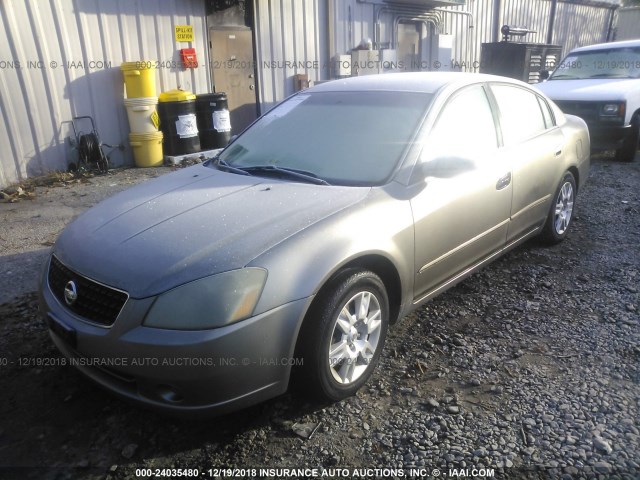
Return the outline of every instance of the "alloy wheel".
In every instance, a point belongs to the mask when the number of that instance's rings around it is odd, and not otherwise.
[[[382,314],[379,300],[372,292],[362,291],[357,293],[344,305],[335,321],[329,347],[329,366],[334,379],[340,384],[347,385],[357,380],[367,369],[373,358],[378,346],[381,334]]]
[[[555,229],[558,235],[562,235],[568,228],[571,220],[574,203],[574,198],[573,185],[567,181],[562,186],[559,192],[556,202],[554,221]]]

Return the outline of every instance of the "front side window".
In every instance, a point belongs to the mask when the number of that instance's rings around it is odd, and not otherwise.
[[[278,167],[309,173],[332,184],[347,185],[378,185],[386,183],[397,167],[421,122],[432,99],[432,94],[403,92],[372,91],[366,92],[329,92],[301,93],[284,102],[265,115],[239,137],[218,158],[231,167],[257,172],[256,167]]]
[[[518,86],[508,85],[492,85],[491,89],[497,102],[500,113],[500,123],[503,136],[503,141],[505,146],[517,144],[522,142],[532,137],[544,132],[547,128],[546,122],[537,95],[534,93]]]
[[[491,108],[484,89],[480,86],[466,87],[454,96],[446,103],[435,124],[430,134],[429,148],[426,152],[430,157],[451,154],[466,156],[472,155],[476,152],[484,152],[497,148],[497,139],[495,126]]]

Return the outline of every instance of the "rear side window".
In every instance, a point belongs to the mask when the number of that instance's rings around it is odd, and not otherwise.
[[[538,96],[538,101],[540,105],[544,119],[547,130],[551,128],[555,125],[549,106],[546,101],[539,97]]]
[[[547,123],[543,114],[538,98],[536,94],[518,86],[504,85],[492,85],[491,88],[496,99],[500,111],[501,125],[504,144],[507,146],[520,143],[547,130]]]

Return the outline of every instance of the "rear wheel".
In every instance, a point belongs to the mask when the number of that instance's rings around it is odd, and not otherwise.
[[[364,270],[348,270],[338,275],[325,290],[321,292],[303,326],[297,349],[297,356],[303,358],[303,363],[295,380],[312,398],[336,401],[355,394],[371,375],[382,351],[389,321],[388,297],[383,283],[377,275],[372,272]]]
[[[640,138],[640,114],[635,114],[631,122],[631,132],[624,141],[623,147],[616,151],[616,160],[627,162],[633,162],[639,146]]]
[[[561,242],[566,236],[572,221],[573,217],[574,204],[576,195],[576,182],[572,173],[566,172],[556,191],[542,234],[542,238],[546,243],[553,244]]]

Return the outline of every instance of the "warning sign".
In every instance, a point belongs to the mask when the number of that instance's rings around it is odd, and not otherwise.
[[[159,115],[155,109],[151,115],[151,121],[156,129],[157,130],[159,129],[160,119],[159,120]]]
[[[175,25],[175,42],[194,42],[194,33],[193,26],[187,25]]]

